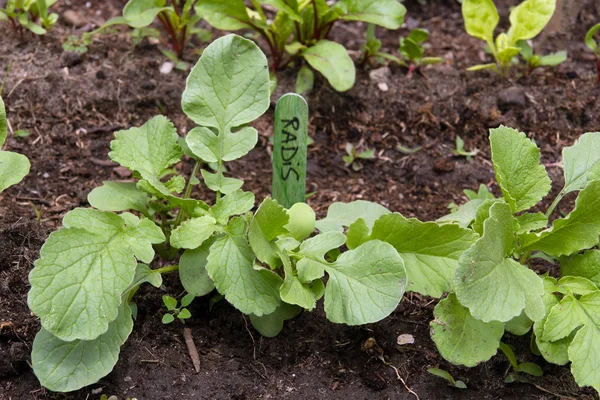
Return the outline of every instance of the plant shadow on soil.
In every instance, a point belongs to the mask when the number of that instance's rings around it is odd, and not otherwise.
[[[501,354],[473,369],[450,365],[441,358],[428,334],[434,305],[431,299],[408,293],[394,313],[382,322],[361,327],[349,327],[328,323],[321,307],[287,322],[281,334],[275,339],[262,338],[240,313],[222,301],[209,310],[209,298],[195,300],[191,308],[193,319],[188,323],[201,357],[201,372],[194,374],[179,324],[161,325],[162,294],[182,295],[176,276],[166,276],[164,290],[143,288],[135,298],[140,310],[132,333],[113,372],[96,384],[70,394],[54,394],[41,388],[29,366],[29,351],[39,323],[26,306],[27,275],[48,233],[58,227],[63,214],[74,207],[87,206],[86,194],[104,180],[130,178],[107,158],[113,131],[139,125],[158,113],[166,114],[183,133],[193,127],[178,105],[187,74],[178,70],[162,76],[158,69],[165,60],[156,45],[145,41],[135,48],[123,32],[97,38],[83,57],[62,51],[61,41],[75,29],[61,19],[58,26],[45,37],[20,36],[4,24],[0,26],[0,72],[9,68],[4,95],[12,128],[30,130],[30,137],[8,140],[8,148],[29,156],[33,169],[24,182],[0,195],[0,399],[94,399],[103,394],[142,399],[413,399],[408,387],[422,399],[553,399],[558,394],[575,398],[596,398],[593,390],[577,388],[567,368],[550,365],[529,352],[529,338],[506,335],[503,340],[515,346],[520,361],[534,361],[543,367],[545,375],[526,384],[504,384],[509,363]],[[319,76],[313,92],[307,95],[311,110],[310,134],[315,140],[308,153],[308,201],[322,217],[332,201],[372,200],[407,216],[429,221],[447,213],[447,204],[465,202],[462,190],[487,183],[496,194],[486,130],[504,124],[528,133],[542,149],[542,158],[554,182],[553,195],[562,184],[561,170],[555,166],[562,150],[584,132],[600,130],[600,85],[596,85],[593,64],[581,40],[598,12],[592,0],[587,0],[575,28],[544,43],[544,50],[568,48],[570,59],[554,70],[538,70],[529,78],[502,79],[490,73],[468,73],[463,69],[481,61],[480,43],[464,33],[458,2],[437,0],[424,4],[408,1],[407,25],[416,24],[430,29],[430,54],[444,56],[446,61],[408,79],[403,69],[371,66],[358,72],[356,87],[345,93],[334,93]],[[258,147],[241,161],[231,163],[230,174],[245,179],[245,189],[254,192],[259,201],[269,195],[271,175],[269,137],[272,133],[273,107],[255,125],[261,134]],[[107,0],[94,9],[85,7],[85,1],[70,0],[68,8],[76,11],[80,24],[97,23],[118,14],[123,2]],[[345,167],[342,158],[345,142],[376,150],[377,160],[363,162],[359,173]],[[333,34],[351,50],[359,51],[365,27],[360,24],[342,24]],[[463,392],[426,373],[429,367],[444,368],[469,387]],[[481,151],[470,163],[449,153],[458,134],[465,140],[465,147]],[[404,28],[395,33],[378,30],[386,51],[397,51],[397,38],[409,30]],[[286,70],[279,74],[280,85],[273,99],[294,87],[294,71]],[[396,349],[396,336],[413,334],[416,343]],[[504,20],[513,1],[500,1],[499,8]],[[398,145],[422,150],[408,155],[396,149]],[[365,351],[363,344],[372,337],[379,346]],[[200,189],[193,196],[210,199],[210,194]],[[573,204],[568,201],[560,206],[563,213]],[[68,5],[61,4],[57,10],[62,16]],[[190,51],[187,57],[193,64],[196,56]],[[190,165],[177,165],[189,174]],[[552,200],[550,196],[541,204],[543,209]],[[538,268],[555,272],[552,265]],[[380,90],[383,81],[389,90]]]

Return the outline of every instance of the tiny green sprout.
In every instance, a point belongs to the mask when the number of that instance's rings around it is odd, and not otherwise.
[[[479,149],[475,149],[471,151],[468,151],[464,149],[464,142],[460,136],[456,136],[456,149],[452,149],[451,152],[453,155],[458,156],[466,157],[467,161],[471,161],[473,157],[479,153]]]
[[[438,368],[430,368],[426,371],[432,375],[439,377],[445,380],[449,383],[449,385],[459,389],[466,389],[467,387],[465,383],[461,380],[455,380],[450,373],[445,370]]]
[[[13,134],[16,138],[22,138],[30,136],[30,132],[28,130],[22,129],[18,129],[20,130],[15,130]]]
[[[191,312],[185,307],[189,306],[195,297],[193,294],[188,293],[181,299],[179,308],[177,305],[178,301],[174,298],[167,295],[163,295],[162,298],[164,304],[169,312],[164,315],[162,319],[162,324],[168,324],[173,322],[177,317],[181,323],[185,324],[185,320],[191,318]]]
[[[43,35],[56,24],[59,16],[55,13],[49,13],[48,9],[58,0],[8,0],[4,8],[0,8],[0,21],[9,21],[13,28],[21,32],[26,29],[37,35]]]
[[[536,68],[546,66],[554,67],[567,60],[567,51],[560,51],[546,55],[541,56],[534,53],[533,49],[528,41],[522,40],[517,43],[517,45],[520,49],[520,55],[526,63],[525,76],[529,76]]]
[[[353,144],[348,142],[345,147],[345,150],[347,154],[342,157],[347,167],[349,166],[355,171],[359,171],[362,167],[358,160],[363,159],[375,159],[375,150],[371,149],[360,152],[357,151]]]
[[[472,36],[485,41],[496,62],[472,66],[466,70],[475,71],[486,69],[491,69],[503,75],[507,75],[513,60],[522,51],[517,43],[536,37],[544,28],[550,20],[556,7],[556,0],[526,0],[511,10],[509,18],[511,25],[508,32],[499,34],[494,40],[494,32],[499,20],[498,12],[492,0],[464,0],[462,4],[462,12],[467,33]]]
[[[416,153],[422,149],[422,146],[417,146],[413,148],[411,148],[398,144],[396,147],[401,153],[406,154],[412,154]]]
[[[508,374],[505,380],[506,383],[510,383],[523,381],[525,379],[518,373],[524,373],[532,376],[539,377],[543,375],[543,372],[540,366],[534,363],[529,362],[523,363],[518,363],[516,357],[512,348],[508,345],[500,341],[499,348],[505,355],[509,361],[512,369],[512,372]]]
[[[595,58],[595,62],[597,70],[597,76],[599,84],[600,82],[600,42],[598,42],[594,39],[594,35],[600,31],[600,22],[591,27],[586,34],[585,39],[585,43],[588,48],[594,53]]]

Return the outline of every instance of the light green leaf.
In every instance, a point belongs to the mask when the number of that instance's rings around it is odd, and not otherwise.
[[[218,162],[220,154],[223,161],[230,161],[242,157],[255,147],[258,139],[258,134],[255,128],[245,127],[236,132],[226,135],[223,140],[222,148],[219,147],[219,137],[213,133],[210,129],[203,127],[198,127],[191,130],[186,138],[186,142],[193,153],[198,157],[206,162]]]
[[[160,180],[161,173],[166,169],[181,159],[182,151],[177,141],[178,137],[176,129],[168,119],[160,115],[153,118],[140,127],[136,127],[123,131],[115,132],[115,139],[111,143],[111,151],[108,156],[114,161],[131,170],[138,172],[143,179],[148,181],[151,185],[165,195],[171,194],[169,190]]]
[[[204,50],[201,58],[189,74],[182,98],[182,107],[187,116],[199,125],[216,128],[219,133],[220,140],[226,140],[227,136],[231,135],[231,129],[253,121],[265,112],[269,106],[269,75],[266,57],[258,47],[251,41],[236,35],[227,35],[216,40]],[[217,158],[223,159],[226,153],[222,151]],[[215,3],[202,1],[207,4]]]
[[[560,260],[561,276],[577,276],[586,278],[593,282],[596,286],[600,287],[600,250],[588,250],[581,254],[578,254],[566,257],[561,257]]]
[[[406,8],[397,0],[340,0],[335,4],[334,9],[339,15],[340,18],[346,20],[361,21],[378,25],[393,30],[400,28],[404,20],[403,18],[406,12]]]
[[[195,249],[202,245],[208,238],[210,238],[217,228],[217,221],[211,216],[203,216],[184,221],[182,224],[172,231],[170,239],[171,245],[176,248]]]
[[[546,316],[541,320],[534,322],[533,329],[535,337],[535,343],[542,356],[549,362],[560,365],[564,365],[569,362],[568,355],[568,348],[575,334],[572,334],[555,342],[548,342],[541,340],[544,335],[544,327],[551,309],[559,302],[554,293],[558,288],[556,279],[547,276],[543,277],[544,289],[544,294],[543,299],[546,312]]]
[[[219,199],[210,211],[219,224],[226,224],[228,220],[231,216],[242,214],[250,210],[254,206],[255,200],[254,193],[237,190]]]
[[[570,255],[582,250],[591,248],[598,244],[600,232],[600,181],[596,180],[590,182],[578,195],[575,205],[575,209],[565,217],[554,221],[550,229],[537,233],[533,233],[522,236],[522,251],[540,250],[552,256]]]
[[[563,160],[565,184],[562,192],[565,194],[574,191],[583,189],[588,182],[590,174],[593,168],[600,160],[600,132],[588,132],[579,137],[577,141],[574,145],[564,148],[562,152]]]
[[[0,99],[0,148],[2,147],[6,139],[7,135],[7,119],[5,107],[5,106],[1,96]]]
[[[13,185],[18,183],[29,173],[30,167],[30,163],[26,156],[17,153],[6,151],[0,151],[0,192]]]
[[[488,360],[496,354],[504,329],[504,323],[494,321],[487,323],[473,317],[467,308],[461,305],[454,294],[450,293],[448,297],[437,304],[434,313],[435,318],[430,324],[432,338],[442,356],[451,363],[471,367]]]
[[[274,200],[269,197],[262,202],[251,221],[248,233],[248,240],[258,260],[274,268],[280,265],[280,261],[277,252],[277,247],[272,241],[278,236],[287,232],[284,227],[289,221],[289,217],[285,209]]]
[[[250,246],[244,236],[226,235],[216,240],[211,247],[207,262],[206,269],[217,289],[232,305],[245,314],[253,314],[260,316],[274,312],[280,303],[279,290],[281,279],[275,274],[266,270],[259,271],[254,269],[254,255]]]
[[[319,40],[316,44],[303,51],[302,55],[312,68],[320,72],[327,80],[336,91],[341,92],[347,91],[354,86],[356,73],[354,63],[343,46],[335,42],[324,40]]]
[[[254,328],[262,335],[269,338],[277,336],[283,328],[283,322],[297,316],[303,309],[299,307],[285,303],[281,303],[273,313],[259,317],[253,314],[248,315]]]
[[[290,18],[295,21],[301,22],[302,20],[301,16],[298,14],[297,9],[298,11],[297,4],[294,8],[294,6],[287,5],[286,0],[260,0],[260,4],[266,4],[270,5],[278,10],[282,11]],[[295,2],[290,3],[295,5]]]
[[[456,225],[439,225],[433,222],[422,222],[415,219],[407,219],[397,213],[382,215],[374,224],[371,239],[378,239],[392,245],[398,252],[404,261],[408,279],[407,290],[439,298],[446,292],[452,291],[454,274],[458,266],[458,260],[462,253],[474,243],[478,236],[473,231],[461,228]]]
[[[474,37],[484,40],[489,44],[493,44],[493,37],[494,31],[499,21],[499,17],[495,6],[492,0],[464,0],[462,4],[462,13],[465,24],[465,28],[468,34]]]
[[[532,39],[540,33],[550,20],[554,12],[556,4],[556,0],[525,0],[517,6],[512,9],[509,17],[511,24],[508,34],[511,43],[514,44],[518,41]]]
[[[305,65],[303,65],[299,70],[297,75],[295,91],[299,94],[302,94],[313,89],[314,85],[314,76],[313,72],[310,68]]]
[[[316,222],[316,226],[319,231],[324,232],[334,231],[343,232],[344,227],[348,227],[358,219],[362,218],[370,230],[375,221],[382,215],[390,213],[386,208],[376,203],[361,200],[357,200],[349,203],[336,202],[330,205],[326,218]]]
[[[157,15],[163,11],[168,11],[173,12],[172,7],[164,7],[166,1],[162,0],[129,0],[123,10],[123,16],[131,27],[136,28],[141,28],[152,24]]]
[[[290,233],[292,237],[299,241],[303,240],[310,236],[314,232],[316,216],[311,207],[305,203],[296,203],[287,211],[289,218],[289,222],[283,227]]]
[[[529,232],[542,229],[548,226],[548,219],[543,213],[537,212],[539,213],[524,213],[516,217],[519,227],[516,233],[519,234],[529,233]]]
[[[211,292],[215,287],[206,270],[207,259],[210,248],[214,242],[214,240],[205,241],[199,248],[184,251],[179,261],[179,274],[180,280],[185,290],[189,293],[199,297],[203,296]]]
[[[196,127],[189,132],[185,139],[188,147],[193,154],[205,162],[210,163],[218,162],[219,155],[218,142],[218,137],[209,128],[203,127]]]
[[[557,51],[559,52],[552,53],[541,57],[539,63],[540,66],[556,66],[562,63],[568,59],[567,51]]]
[[[488,63],[486,64],[481,64],[469,67],[467,70],[472,72],[474,71],[478,71],[487,69],[491,69],[497,72],[498,72],[498,66],[494,63]]]
[[[161,243],[165,241],[165,237],[161,229],[152,221],[146,218],[140,219],[135,215],[128,213],[122,213],[121,218],[125,221],[126,227],[122,238],[133,252],[136,258],[147,264],[151,263],[154,257],[154,251],[152,244]]]
[[[162,323],[164,324],[168,324],[172,323],[175,319],[175,317],[171,314],[164,314],[162,318]]]
[[[66,215],[63,220],[64,228],[51,234],[42,248],[40,256],[30,274],[31,289],[28,296],[28,303],[33,312],[40,318],[43,327],[62,340],[69,341],[77,339],[92,340],[107,331],[109,323],[116,319],[122,293],[133,281],[137,264],[134,254],[148,258],[148,252],[154,253],[150,244],[164,242],[164,235],[161,239],[151,239],[150,230],[145,225],[141,227],[127,226],[122,218],[114,214],[88,209],[75,209]]]
[[[524,311],[519,316],[515,317],[509,321],[505,325],[505,330],[509,332],[514,335],[520,336],[524,335],[531,330],[533,324],[532,320],[528,318]]]
[[[466,228],[476,219],[477,211],[478,207],[482,204],[484,200],[480,199],[475,199],[467,202],[459,206],[458,210],[454,212],[447,215],[441,217],[436,220],[436,222],[442,224],[447,223],[451,223],[456,224],[462,228]]]
[[[328,319],[335,323],[343,323],[349,325],[359,325],[376,322],[386,317],[395,310],[404,293],[406,284],[406,275],[402,259],[391,245],[377,240],[367,242],[355,249],[345,252],[334,262],[325,266],[329,279],[326,286],[324,307]]]
[[[325,254],[334,249],[341,247],[345,243],[346,238],[342,233],[336,232],[326,232],[304,241],[300,246],[299,255],[304,257],[298,261],[297,266],[298,277],[302,282],[306,283],[323,277],[326,263],[325,258]]]
[[[104,181],[103,185],[92,190],[88,195],[88,201],[91,206],[103,211],[115,211],[136,210],[142,212],[147,212],[148,195],[137,188],[136,182],[124,182]]]
[[[176,299],[172,297],[167,295],[163,295],[162,298],[164,304],[169,311],[172,311],[176,309],[177,307],[177,301]]]
[[[139,286],[144,283],[148,283],[157,288],[161,286],[163,281],[161,273],[156,271],[152,269],[146,264],[138,263],[133,281],[130,286],[126,290],[127,293],[134,288]]]
[[[240,179],[225,177],[222,172],[212,173],[207,171],[203,169],[201,172],[202,176],[207,187],[213,191],[218,192],[227,195],[241,188],[244,182]]]
[[[303,284],[294,274],[289,258],[282,255],[283,264],[285,273],[284,281],[280,288],[280,292],[281,300],[286,303],[297,305],[309,311],[315,308],[317,299],[315,297],[309,286]]]
[[[596,52],[598,45],[594,39],[594,36],[596,32],[600,30],[600,23],[597,23],[588,30],[585,37],[585,43],[588,48],[594,52]]]
[[[62,341],[43,328],[38,332],[33,343],[32,352],[32,364],[35,375],[43,386],[50,390],[57,392],[67,392],[79,389],[94,383],[111,372],[118,359],[121,345],[125,343],[133,328],[133,322],[129,305],[125,301],[118,309],[118,318],[109,324],[107,331],[95,339],[87,341],[78,339],[71,341]]]
[[[361,218],[356,221],[350,225],[346,233],[346,244],[349,249],[353,249],[359,246],[365,242],[369,240],[370,232],[370,228],[366,224],[362,218]]]
[[[510,258],[515,243],[514,222],[509,206],[505,203],[499,202],[492,205],[490,209],[490,217],[484,222],[484,234],[472,247],[463,253],[459,260],[459,267],[456,273],[454,281],[457,297],[464,306],[468,307],[473,317],[480,319],[485,322],[496,321],[506,322],[519,315],[523,309],[529,318],[536,321],[544,317],[544,306],[542,301],[543,289],[543,282],[536,273]]]
[[[233,31],[250,27],[250,18],[244,4],[243,0],[199,0],[195,6],[195,12],[215,28],[226,31]]]
[[[538,203],[549,191],[551,187],[551,182],[545,170],[544,166],[540,164],[540,152],[536,145],[525,136],[525,134],[511,128],[502,126],[490,130],[490,140],[492,157],[497,181],[505,198],[513,212],[526,210]]]

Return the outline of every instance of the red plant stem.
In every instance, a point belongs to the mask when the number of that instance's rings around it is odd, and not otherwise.
[[[322,39],[326,39],[328,36],[332,28],[335,23],[335,21],[331,21],[327,26],[327,28],[324,35],[323,35]]]
[[[318,21],[318,11],[317,7],[316,2],[315,0],[312,0],[312,3],[314,11],[314,16],[313,14],[314,19],[313,34],[313,39],[320,39],[319,34],[320,34],[319,30]]]
[[[596,64],[597,71],[598,83],[600,83],[600,58],[596,58],[595,62]]]
[[[158,17],[164,27],[172,38],[172,47],[174,51],[175,51],[177,55],[181,55],[183,49],[180,47],[179,40],[176,33],[175,32],[172,25],[162,12],[158,15]]]

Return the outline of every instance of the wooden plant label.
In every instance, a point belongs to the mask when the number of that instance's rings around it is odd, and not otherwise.
[[[293,204],[305,201],[306,189],[306,168],[307,146],[308,116],[308,105],[303,97],[292,92],[281,97],[277,103],[275,110],[273,162],[272,197],[285,207],[290,208]]]

